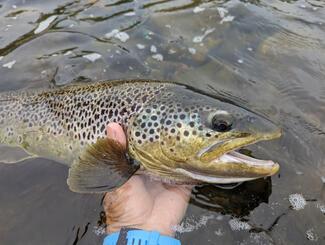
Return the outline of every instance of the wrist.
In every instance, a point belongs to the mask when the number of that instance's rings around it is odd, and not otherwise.
[[[104,238],[104,241],[103,245],[124,245],[129,244],[138,245],[142,244],[163,245],[181,245],[180,241],[172,237],[163,235],[156,231],[148,231],[130,228],[122,228],[120,232],[116,232],[108,235]]]
[[[120,232],[121,229],[124,228],[132,228],[146,231],[150,232],[151,231],[156,231],[160,233],[162,235],[171,237],[175,237],[175,232],[172,225],[168,226],[164,226],[157,224],[148,225],[150,224],[144,224],[142,225],[136,225],[120,226],[108,225],[106,231],[108,235],[113,233]]]

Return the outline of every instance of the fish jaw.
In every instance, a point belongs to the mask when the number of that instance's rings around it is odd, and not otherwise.
[[[181,168],[177,168],[176,172],[187,176],[198,181],[221,184],[236,183],[274,175],[278,172],[280,167],[279,164],[270,160],[261,160],[249,157],[243,154],[239,153],[235,151],[231,151],[214,160],[210,164],[210,171],[200,171],[200,168],[195,171],[189,169]]]
[[[191,163],[191,167],[187,168],[186,167],[176,168],[175,172],[185,175],[195,180],[210,183],[226,184],[229,183],[236,183],[274,175],[278,172],[280,168],[279,164],[273,161],[256,159],[237,152],[236,149],[261,141],[275,139],[281,137],[281,130],[276,130],[275,132],[266,134],[255,135],[251,135],[241,138],[225,141],[227,142],[216,142],[200,151],[197,155],[199,161],[194,160],[195,164]]]
[[[227,137],[229,139],[216,141],[212,143],[198,152],[197,156],[201,162],[210,162],[227,153],[248,145],[254,144],[260,141],[264,141],[276,139],[282,136],[282,129],[278,129],[269,133],[260,133],[252,134],[254,133],[240,134],[234,134],[234,137]]]

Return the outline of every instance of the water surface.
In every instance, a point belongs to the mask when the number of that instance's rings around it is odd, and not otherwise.
[[[197,0],[159,0],[153,1],[137,0],[81,0],[77,1],[57,0],[8,0],[0,2],[0,90],[5,91],[21,89],[59,86],[75,82],[91,82],[101,80],[140,78],[173,80],[199,88],[212,95],[221,96],[270,118],[284,129],[284,136],[279,140],[247,147],[242,150],[259,158],[272,159],[280,163],[281,169],[279,174],[271,178],[246,183],[232,190],[226,190],[210,185],[196,187],[185,220],[178,229],[177,237],[186,244],[325,244],[325,124],[325,2],[321,0],[296,1],[292,0],[249,0],[245,1]],[[101,195],[81,195],[70,192],[66,184],[67,168],[50,160],[36,159],[13,165],[0,165],[0,244],[101,244],[103,234]]]

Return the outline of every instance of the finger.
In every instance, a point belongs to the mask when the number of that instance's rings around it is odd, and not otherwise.
[[[107,137],[110,138],[111,138],[117,141],[121,144],[126,147],[127,143],[126,138],[124,131],[121,126],[117,123],[109,123],[106,127]]]

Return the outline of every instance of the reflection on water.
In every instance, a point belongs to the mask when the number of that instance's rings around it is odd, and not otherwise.
[[[260,205],[260,203],[267,203],[272,191],[272,187],[271,178],[267,178],[265,179],[260,179],[248,182],[246,182],[235,188],[231,188],[229,189],[224,187],[209,185],[198,186],[194,188],[193,193],[194,196],[191,200],[193,204],[206,209],[211,210],[215,212],[220,212],[226,214],[230,214],[238,217],[242,217],[248,215],[254,209]]]
[[[321,0],[250,0],[244,1],[200,0],[133,0],[74,0],[41,1],[37,0],[9,0],[0,2],[0,91],[58,86],[74,82],[88,82],[111,79],[142,78],[175,80],[201,89],[215,96],[219,96],[246,107],[275,121],[284,128],[284,136],[278,141],[261,143],[247,148],[256,158],[271,159],[280,162],[281,172],[271,179],[259,180],[243,184],[234,189],[226,190],[215,186],[207,185],[196,187],[185,219],[177,236],[186,244],[320,244],[324,243],[325,177],[324,146],[325,122],[325,2]],[[67,189],[66,182],[67,169],[48,160],[29,160],[19,165],[0,165],[0,235],[2,244],[101,244],[103,226],[98,222],[101,218],[101,196],[74,194]],[[305,204],[299,210],[293,200],[304,200]]]

